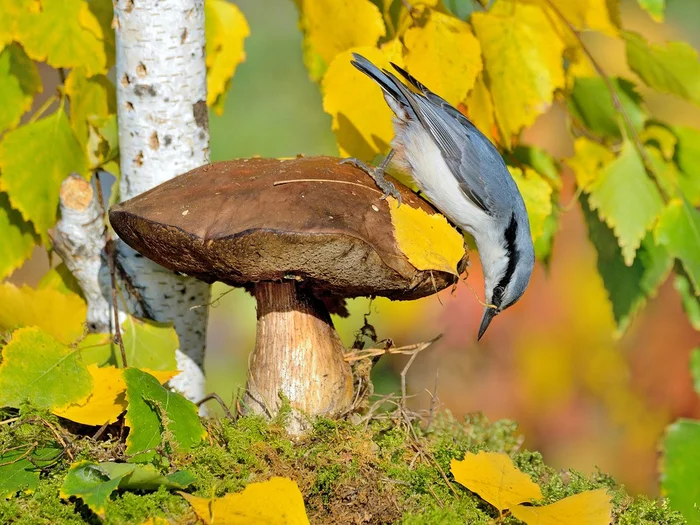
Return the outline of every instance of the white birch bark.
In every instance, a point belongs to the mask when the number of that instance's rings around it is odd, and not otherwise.
[[[116,81],[121,163],[120,200],[127,200],[173,177],[209,162],[209,131],[206,101],[205,34],[203,0],[118,0],[114,5],[116,40]],[[195,279],[175,275],[136,253],[120,241],[117,247],[119,261],[128,274],[146,306],[146,315],[158,321],[173,321],[179,337],[178,366],[183,372],[169,383],[193,401],[204,397],[204,376],[202,370],[204,356],[209,297],[209,286]]]

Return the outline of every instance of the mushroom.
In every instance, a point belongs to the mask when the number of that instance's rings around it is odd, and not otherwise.
[[[350,406],[354,390],[350,368],[343,358],[345,350],[332,324],[328,306],[335,310],[344,305],[344,299],[361,296],[382,296],[392,299],[408,300],[427,296],[453,284],[467,263],[459,237],[457,271],[417,269],[397,243],[389,205],[367,174],[332,157],[303,157],[291,160],[253,158],[215,163],[194,169],[128,201],[112,207],[109,214],[112,227],[124,242],[164,267],[209,282],[220,281],[230,285],[246,287],[257,299],[257,331],[255,348],[250,359],[245,403],[247,411],[274,416],[281,406],[280,392],[289,399],[294,414],[287,428],[296,434],[306,427],[310,415],[338,416]],[[437,213],[430,205],[407,188],[395,182],[401,193],[403,205],[432,215]]]

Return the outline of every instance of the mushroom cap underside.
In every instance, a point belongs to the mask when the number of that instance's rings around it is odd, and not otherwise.
[[[371,178],[362,171],[331,157],[303,157],[290,160],[254,158],[220,162],[203,166],[168,181],[130,200],[112,207],[109,214],[111,224],[121,239],[133,248],[166,268],[210,282],[218,281],[237,286],[263,281],[290,279],[302,281],[316,289],[348,297],[375,295],[398,299],[413,299],[429,295],[454,283],[457,276],[441,270],[419,270],[412,265],[396,241],[389,205]],[[429,204],[403,185],[393,181],[401,193],[403,205],[419,209],[431,215],[437,213]]]

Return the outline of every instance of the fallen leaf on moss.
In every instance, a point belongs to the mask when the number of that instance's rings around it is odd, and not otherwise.
[[[228,525],[254,525],[258,524],[273,525],[301,525],[310,524],[305,509],[302,495],[296,483],[291,479],[279,477],[274,477],[265,482],[249,484],[242,492],[227,494],[220,498],[201,498],[184,493],[180,493],[190,504],[198,516],[205,524]]]
[[[426,271],[431,270],[442,271],[458,275],[457,268],[459,262],[464,255],[464,237],[448,223],[445,217],[439,214],[431,215],[420,209],[414,208],[406,204],[399,206],[395,198],[388,198],[390,208],[391,220],[394,228],[396,241],[400,249],[406,256],[411,264],[419,270]]]
[[[611,522],[612,504],[609,497],[604,489],[598,489],[583,492],[563,499],[554,503],[543,506],[529,506],[517,505],[510,508],[511,514],[528,525],[559,525],[563,523],[571,525],[607,525]]]
[[[122,412],[127,409],[126,394],[126,384],[123,378],[123,369],[110,366],[100,368],[96,364],[92,364],[87,367],[93,379],[94,388],[89,397],[81,403],[69,405],[53,412],[57,415],[75,422],[87,425],[102,425],[106,423],[114,423]],[[158,379],[161,384],[166,382],[180,372],[178,371],[163,371],[143,370]]]
[[[539,486],[526,474],[517,469],[508,455],[504,453],[488,452],[480,452],[476,454],[467,452],[461,461],[452,459],[450,469],[456,481],[478,495],[501,511],[511,508],[520,503],[542,499],[543,495]]]

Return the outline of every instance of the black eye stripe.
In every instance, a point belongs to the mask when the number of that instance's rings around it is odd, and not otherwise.
[[[500,308],[502,299],[506,287],[512,278],[519,258],[519,254],[515,246],[517,235],[517,224],[515,219],[515,215],[513,212],[509,224],[504,233],[504,239],[506,246],[508,261],[507,267],[503,276],[494,289],[492,297],[492,303]]]

